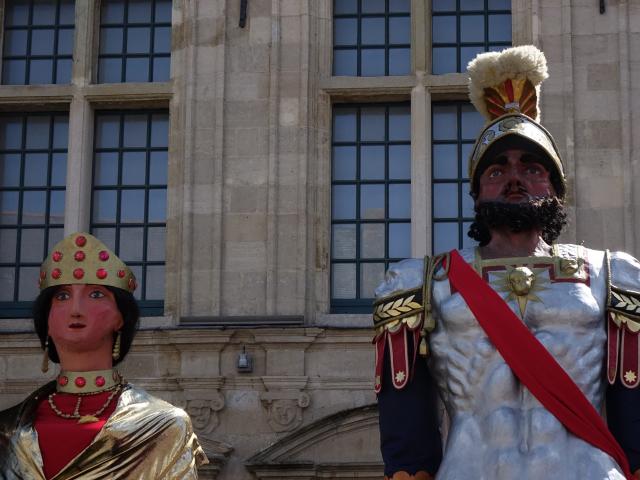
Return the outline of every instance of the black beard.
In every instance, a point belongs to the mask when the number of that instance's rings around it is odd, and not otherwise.
[[[491,239],[490,230],[505,228],[514,233],[535,230],[541,230],[543,240],[549,244],[556,240],[567,222],[563,203],[556,197],[547,197],[530,200],[526,202],[513,204],[500,202],[480,202],[475,208],[476,215],[467,235],[478,241],[481,246],[487,245]]]

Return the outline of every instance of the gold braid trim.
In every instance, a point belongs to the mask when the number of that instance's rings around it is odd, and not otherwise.
[[[610,294],[610,299],[606,308],[610,312],[615,323],[621,328],[624,323],[631,332],[636,333],[640,331],[640,293],[621,289],[611,285]]]
[[[447,278],[450,264],[449,257],[449,253],[445,253],[433,257],[425,256],[424,263],[424,274],[423,289],[422,293],[424,305],[424,320],[423,327],[421,331],[421,339],[418,353],[422,356],[428,356],[428,345],[426,339],[427,335],[435,328],[435,321],[432,315],[432,286],[433,280],[440,281]],[[439,276],[434,273],[446,259],[446,264],[443,271]]]

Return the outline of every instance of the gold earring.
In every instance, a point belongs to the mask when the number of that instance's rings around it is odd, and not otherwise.
[[[48,350],[49,344],[49,336],[45,341],[44,350],[41,367],[41,371],[44,373],[47,373],[49,369],[49,354]]]
[[[121,340],[121,331],[118,331],[117,334],[116,339],[114,343],[112,355],[113,360],[116,361],[120,358]]]

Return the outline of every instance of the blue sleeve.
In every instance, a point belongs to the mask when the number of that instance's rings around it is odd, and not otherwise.
[[[385,475],[392,477],[396,471],[405,471],[412,475],[419,471],[425,471],[433,475],[437,472],[442,458],[442,450],[436,408],[436,389],[424,358],[419,356],[416,361],[413,379],[401,390],[397,390],[391,383],[390,363],[387,352],[385,354],[383,378],[383,387],[378,396],[380,423],[381,449],[385,467]]]
[[[634,472],[640,468],[640,388],[635,388],[631,389],[622,385],[618,378],[615,384],[608,387],[606,400],[607,420],[609,428],[612,433],[625,452],[631,468],[631,472]]]

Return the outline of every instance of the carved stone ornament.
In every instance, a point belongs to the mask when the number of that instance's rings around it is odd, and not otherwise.
[[[191,418],[195,432],[200,435],[206,435],[211,433],[219,424],[218,412],[224,408],[225,403],[223,395],[219,392],[215,391],[206,395],[214,398],[204,399],[196,399],[188,400],[186,406],[186,410]]]
[[[289,376],[289,383],[284,379],[270,378],[262,377],[268,391],[261,394],[261,401],[267,412],[267,422],[272,429],[276,432],[288,432],[296,429],[303,423],[303,410],[309,406],[310,402],[310,396],[302,390],[306,385],[307,377],[302,377],[297,381]]]

